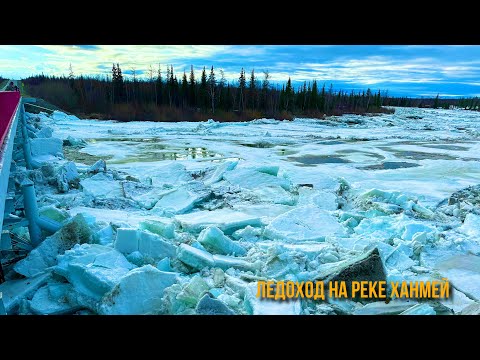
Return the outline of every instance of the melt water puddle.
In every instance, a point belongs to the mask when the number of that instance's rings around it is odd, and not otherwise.
[[[302,155],[304,156],[292,157],[287,157],[287,161],[297,162],[303,165],[298,166],[307,166],[320,164],[337,163],[350,163],[352,162],[341,157],[329,155]]]
[[[419,167],[420,165],[414,163],[402,162],[384,162],[380,164],[371,165],[363,167],[358,168],[360,169],[367,170],[388,170],[404,168]]]
[[[218,153],[213,152],[203,147],[191,147],[193,148],[178,149],[171,151],[146,151],[135,155],[120,159],[109,161],[109,163],[114,164],[122,164],[136,162],[151,162],[169,160],[184,160],[207,159],[215,160],[217,158],[222,156]]]

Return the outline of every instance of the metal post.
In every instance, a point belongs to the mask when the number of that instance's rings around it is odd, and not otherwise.
[[[24,105],[22,101],[21,106],[21,110],[20,116],[23,141],[23,146],[24,156],[26,164],[26,168],[30,170],[33,169],[32,164],[32,158],[30,145],[28,133],[26,126],[26,123]]]
[[[34,247],[40,244],[41,240],[41,229],[37,221],[38,219],[38,209],[36,199],[34,184],[31,180],[26,179],[21,182],[21,187],[24,198],[25,213],[28,221],[28,226],[30,235],[30,239]]]

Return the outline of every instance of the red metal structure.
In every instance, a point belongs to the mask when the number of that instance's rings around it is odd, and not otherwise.
[[[15,112],[19,104],[20,98],[20,92],[16,91],[5,91],[0,93],[0,153],[2,152],[4,140],[7,133],[13,120]]]

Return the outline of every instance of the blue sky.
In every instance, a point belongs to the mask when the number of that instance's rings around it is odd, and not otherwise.
[[[388,90],[390,95],[405,96],[434,96],[438,93],[443,97],[480,96],[480,46],[454,46],[438,45],[434,46],[364,45],[186,45],[0,45],[0,76],[16,79],[39,73],[68,76],[70,63],[76,75],[109,75],[113,61],[119,63],[126,77],[134,71],[139,76],[148,77],[150,65],[155,73],[160,63],[164,75],[168,64],[172,64],[179,79],[193,65],[198,78],[203,67],[209,68],[213,65],[219,78],[219,70],[223,69],[226,79],[236,81],[243,66],[248,74],[252,68],[261,79],[265,70],[269,70],[271,83],[283,83],[290,77],[295,85],[315,79],[321,84],[333,84],[335,89],[357,89]]]

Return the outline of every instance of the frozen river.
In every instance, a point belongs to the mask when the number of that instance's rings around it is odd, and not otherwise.
[[[456,289],[452,299],[417,306],[408,313],[429,314],[457,313],[480,300],[480,188],[476,187],[480,182],[480,113],[471,111],[397,108],[395,113],[377,116],[348,115],[320,120],[306,119],[283,121],[260,119],[247,123],[189,122],[167,123],[82,120],[61,113],[30,115],[30,120],[52,130],[52,137],[63,140],[64,160],[55,151],[38,153],[37,160],[49,160],[67,181],[59,180],[38,185],[39,204],[47,215],[60,210],[66,219],[82,213],[92,233],[88,244],[78,245],[56,258],[52,256],[41,266],[41,255],[32,253],[16,265],[15,271],[24,276],[37,276],[48,268],[65,278],[66,283],[56,280],[39,289],[26,312],[41,313],[55,302],[51,287],[64,285],[71,303],[64,312],[84,311],[103,314],[146,313],[193,314],[197,313],[286,314],[401,313],[416,303],[398,305],[400,310],[385,310],[385,304],[329,300],[324,303],[309,301],[265,304],[255,297],[256,282],[265,279],[303,281],[322,278],[333,266],[340,266],[377,248],[386,274],[371,274],[391,280],[426,280],[447,277]],[[95,256],[110,259],[97,270]],[[154,287],[146,277],[158,278]],[[88,275],[80,276],[77,267]]]
[[[355,188],[361,189],[378,188],[401,191],[416,196],[431,206],[458,189],[480,182],[480,115],[474,112],[425,109],[396,108],[396,114],[371,117],[347,115],[322,121],[307,119],[288,121],[257,120],[251,123],[160,123],[142,122],[120,123],[109,121],[58,121],[53,125],[54,135],[63,138],[70,136],[86,139],[88,144],[81,152],[109,159],[108,166],[142,176],[153,174],[157,166],[176,161],[182,163],[189,169],[202,169],[227,159],[240,159],[240,165],[275,165],[285,172],[294,183],[309,183],[320,189],[332,189],[338,177],[343,177]]]

